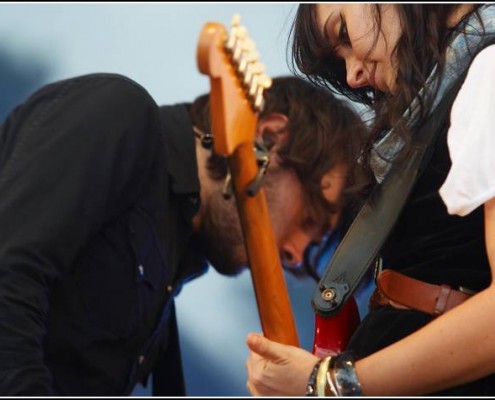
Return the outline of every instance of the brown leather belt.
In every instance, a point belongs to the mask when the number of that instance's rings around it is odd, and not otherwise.
[[[442,314],[463,302],[471,296],[471,294],[456,290],[447,285],[435,285],[411,278],[392,270],[387,269],[380,272],[376,281],[377,287],[371,297],[370,302],[370,306],[374,308],[380,305],[390,305],[396,308],[409,309],[414,309],[435,316]]]

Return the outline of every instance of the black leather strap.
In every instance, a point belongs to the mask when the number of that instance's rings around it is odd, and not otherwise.
[[[394,163],[383,182],[378,186],[364,205],[347,231],[334,255],[330,260],[313,295],[312,304],[314,312],[323,317],[329,317],[338,313],[344,304],[354,292],[356,288],[368,269],[376,259],[381,248],[392,229],[418,176],[428,163],[433,152],[434,144],[438,132],[442,130],[442,125],[448,123],[451,106],[465,78],[465,74],[455,82],[431,115],[413,138],[414,142],[411,149],[403,159]]]

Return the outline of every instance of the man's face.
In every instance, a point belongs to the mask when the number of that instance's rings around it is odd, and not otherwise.
[[[320,239],[328,222],[330,216],[326,215],[319,219],[309,218],[302,186],[300,182],[293,171],[285,169],[277,165],[270,165],[263,187],[265,191],[276,244],[279,250],[282,262],[287,265],[294,266],[302,262],[304,251],[310,242]],[[219,273],[227,275],[235,275],[242,271],[248,264],[248,260],[244,245],[242,232],[234,197],[226,201],[222,196],[220,186],[217,190],[213,190],[208,198],[203,202],[204,211],[200,231],[201,238],[204,246],[205,254],[209,261]]]

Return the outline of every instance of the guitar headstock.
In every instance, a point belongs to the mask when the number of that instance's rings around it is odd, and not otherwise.
[[[255,133],[258,114],[264,105],[263,91],[271,86],[272,80],[264,72],[264,66],[259,61],[254,41],[248,37],[247,29],[241,25],[239,15],[234,15],[229,33],[222,24],[215,22],[209,22],[204,25],[200,34],[197,51],[197,61],[200,72],[210,77],[210,104],[212,112],[212,134],[214,138],[214,148],[217,154],[225,156],[231,155],[240,144],[247,142],[253,142]]]

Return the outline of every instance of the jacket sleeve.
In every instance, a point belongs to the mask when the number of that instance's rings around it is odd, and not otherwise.
[[[158,108],[147,93],[135,83],[118,75],[95,74],[56,83],[43,88],[14,110],[4,123],[0,139],[0,395],[53,395],[52,378],[44,362],[43,346],[51,289],[58,279],[68,272],[89,238],[104,224],[130,205],[138,197],[150,174],[160,141]]]

